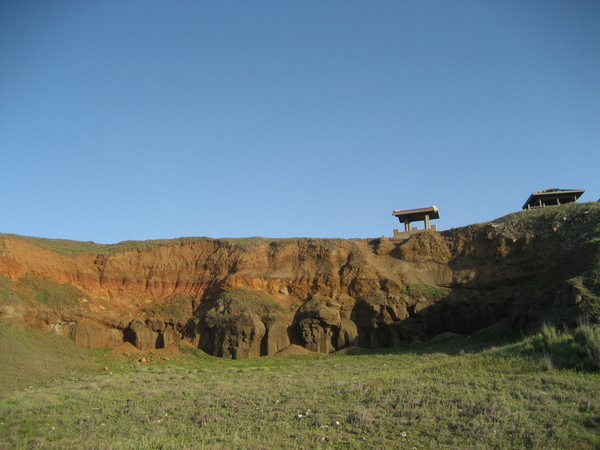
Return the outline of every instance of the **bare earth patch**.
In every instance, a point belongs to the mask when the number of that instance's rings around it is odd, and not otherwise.
[[[311,351],[299,345],[294,344],[290,344],[290,345],[281,350],[274,355],[279,356],[293,356],[313,354],[314,352]]]

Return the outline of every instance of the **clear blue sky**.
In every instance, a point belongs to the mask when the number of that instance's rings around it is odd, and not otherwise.
[[[435,1],[319,0],[279,1],[36,1],[2,0],[0,10],[0,232],[106,243],[186,236],[233,237],[379,237],[401,227],[391,211],[435,205],[441,210],[440,230],[489,220],[519,210],[531,192],[552,187],[586,189],[581,202],[600,199],[600,2],[593,0]]]

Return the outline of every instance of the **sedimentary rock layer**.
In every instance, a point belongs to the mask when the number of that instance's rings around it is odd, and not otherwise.
[[[400,242],[382,238],[367,240],[315,239],[225,239],[191,238],[106,245],[0,235],[0,322],[16,327],[34,326],[68,337],[83,347],[112,347],[127,341],[146,351],[187,341],[214,355],[234,358],[272,354],[293,343],[317,352],[331,352],[352,344],[367,347],[399,346],[447,332],[470,333],[485,329],[519,330],[539,320],[572,321],[583,315],[598,318],[599,275],[600,209],[597,203],[568,205],[512,214],[493,222],[440,232],[422,232]]]

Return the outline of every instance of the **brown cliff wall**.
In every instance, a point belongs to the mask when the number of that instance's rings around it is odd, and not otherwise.
[[[176,344],[185,339],[215,355],[230,357],[258,356],[273,353],[292,342],[314,351],[330,352],[348,345],[371,347],[395,346],[430,338],[442,332],[471,333],[499,322],[518,330],[539,319],[572,321],[582,314],[597,318],[600,217],[599,204],[591,203],[520,212],[490,223],[441,232],[423,232],[398,243],[384,238],[372,240],[304,239],[226,239],[191,238],[169,241],[129,242],[109,246],[0,235],[0,322],[16,327],[35,326],[70,338],[83,347],[111,347],[128,340],[142,350]],[[265,296],[258,302],[249,300],[252,292]],[[272,301],[271,309],[264,311],[265,304]]]

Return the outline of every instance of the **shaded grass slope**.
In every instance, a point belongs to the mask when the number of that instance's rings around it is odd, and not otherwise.
[[[6,395],[8,392],[75,372],[79,372],[98,367],[97,363],[92,362],[94,353],[79,348],[70,340],[31,327],[26,331],[19,331],[0,324],[0,396]]]

